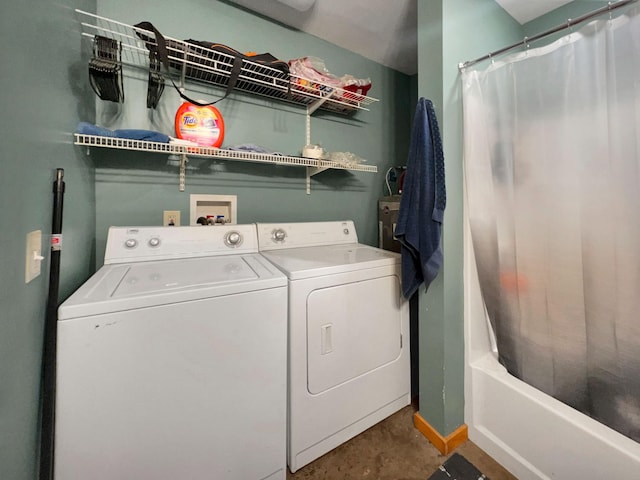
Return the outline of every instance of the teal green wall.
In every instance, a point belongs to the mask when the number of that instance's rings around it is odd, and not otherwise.
[[[418,5],[419,36],[418,40],[419,68],[418,95],[432,100],[435,106],[443,139],[446,172],[447,204],[443,226],[443,267],[427,293],[419,291],[419,410],[422,417],[445,437],[464,423],[463,278],[463,223],[462,106],[458,63],[478,57],[516,41],[523,36],[521,27],[492,0],[419,0]]]
[[[89,276],[93,270],[92,257],[95,227],[94,170],[91,162],[72,145],[72,133],[78,120],[94,114],[84,77],[87,65],[81,58],[80,37],[72,8],[96,9],[93,0],[59,0],[55,2],[27,0],[4,7],[0,18],[0,42],[2,46],[2,74],[0,78],[0,104],[3,108],[2,125],[0,129],[0,200],[5,216],[5,225],[0,232],[0,480],[33,480],[37,473],[39,388],[42,338],[48,287],[49,237],[51,230],[52,189],[56,168],[64,168],[66,187],[63,228],[64,238],[61,260],[61,300]],[[43,234],[43,255],[42,274],[30,283],[25,285],[25,241],[27,233],[40,229]]]
[[[328,70],[337,75],[350,73],[359,78],[370,77],[373,85],[368,95],[381,100],[371,106],[369,112],[361,111],[350,117],[318,113],[311,118],[311,139],[330,151],[351,151],[379,168],[377,174],[334,170],[324,172],[312,178],[310,195],[305,194],[305,168],[254,164],[222,160],[190,159],[186,182],[186,192],[178,192],[178,167],[167,166],[167,156],[92,150],[91,154],[96,160],[96,216],[97,258],[100,265],[107,230],[110,225],[161,225],[163,209],[180,210],[183,225],[189,221],[189,194],[237,194],[239,223],[354,219],[361,242],[377,245],[377,199],[384,194],[384,175],[390,165],[405,165],[410,125],[410,112],[415,96],[409,77],[315,37],[284,26],[228,3],[214,0],[174,2],[168,0],[131,2],[119,0],[98,2],[98,14],[130,24],[148,19],[167,36],[181,39],[194,38],[227,44],[241,51],[269,52],[282,59],[296,58],[309,55],[324,59]],[[223,115],[226,129],[224,146],[250,142],[287,154],[298,155],[305,143],[305,112],[303,108],[240,93],[233,93],[216,106]],[[146,80],[125,77],[126,102],[120,108],[98,101],[96,122],[108,128],[151,128],[172,135],[175,113],[181,102],[175,91],[167,87],[156,112],[145,109]],[[206,99],[221,97],[222,89],[196,90],[196,86],[189,84],[188,91]]]

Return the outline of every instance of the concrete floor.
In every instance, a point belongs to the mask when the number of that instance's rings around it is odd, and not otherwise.
[[[441,454],[413,425],[413,415],[415,411],[414,406],[408,406],[395,414],[294,473],[287,472],[287,480],[353,480],[357,479],[380,480],[427,480],[448,457]],[[491,480],[518,480],[469,440],[456,450]]]

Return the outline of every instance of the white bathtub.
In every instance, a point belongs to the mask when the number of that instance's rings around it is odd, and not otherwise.
[[[640,444],[511,376],[498,362],[492,346],[480,293],[475,262],[467,228],[465,239],[465,420],[468,426],[470,439],[521,480],[533,479],[588,480],[610,480],[640,478]]]

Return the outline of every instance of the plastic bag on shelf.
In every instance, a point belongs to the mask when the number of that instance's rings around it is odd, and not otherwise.
[[[327,155],[327,159],[339,165],[347,167],[354,167],[367,161],[357,155],[350,152],[332,152]]]
[[[302,90],[315,90],[323,92],[329,89],[333,89],[332,97],[340,99],[349,100],[357,102],[362,101],[371,87],[371,81],[369,78],[363,79],[359,79],[350,74],[346,74],[341,77],[334,75],[328,71],[323,60],[316,57],[309,56],[300,58],[289,60],[290,73],[298,78],[292,78],[292,88]]]

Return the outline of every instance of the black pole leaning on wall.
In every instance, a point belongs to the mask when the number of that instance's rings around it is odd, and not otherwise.
[[[55,397],[56,377],[57,316],[60,266],[60,258],[62,239],[63,200],[65,188],[65,184],[63,180],[64,170],[58,167],[56,174],[56,179],[53,184],[53,211],[51,237],[51,251],[49,281],[49,289],[45,320],[42,363],[41,392],[41,423],[39,480],[52,480],[54,476]]]

